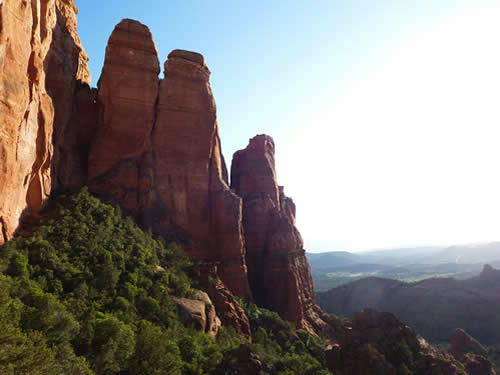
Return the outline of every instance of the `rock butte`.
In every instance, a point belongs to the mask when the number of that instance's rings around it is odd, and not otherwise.
[[[277,183],[274,157],[275,147],[273,139],[266,135],[259,135],[251,139],[247,147],[234,154],[231,169],[231,186],[237,194],[243,198],[243,222],[247,251],[247,258],[249,281],[257,305],[266,306],[279,313],[287,319],[312,332],[326,329],[326,318],[315,302],[312,279],[301,236],[295,225],[295,203],[285,195],[284,188]]]
[[[248,321],[233,295],[241,296],[275,310],[299,326],[315,332],[325,326],[323,314],[315,303],[310,272],[300,235],[295,226],[295,206],[277,185],[274,162],[274,143],[269,136],[256,136],[246,149],[235,154],[232,170],[234,193],[229,187],[228,175],[221,149],[215,102],[209,82],[210,73],[201,54],[182,50],[173,50],[164,65],[165,79],[159,80],[160,67],[157,50],[149,29],[138,21],[124,19],[115,28],[108,41],[104,65],[97,89],[90,88],[88,58],[80,43],[76,28],[77,9],[71,0],[34,0],[20,7],[17,0],[5,0],[0,5],[1,32],[0,37],[0,116],[2,123],[0,142],[0,243],[12,238],[24,215],[37,215],[53,188],[76,189],[85,185],[106,201],[117,204],[142,226],[167,239],[181,243],[188,254],[210,269],[209,275],[218,275],[223,282],[207,287],[223,322],[237,326],[241,333],[250,336]]]

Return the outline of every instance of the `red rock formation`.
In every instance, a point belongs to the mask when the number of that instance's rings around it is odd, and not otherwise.
[[[191,299],[175,297],[173,299],[177,306],[178,313],[181,320],[186,327],[192,327],[207,333],[214,339],[215,339],[219,331],[221,324],[221,320],[217,317],[215,308],[207,294],[201,291],[197,291],[197,299]]]
[[[54,103],[46,88],[46,72],[53,72],[54,61],[58,60],[67,72],[65,79],[88,79],[88,71],[86,65],[86,56],[81,47],[76,32],[76,8],[71,0],[34,0],[29,2],[14,0],[0,1],[0,121],[2,125],[0,131],[0,194],[2,198],[0,205],[0,244],[11,237],[18,226],[22,213],[30,213],[36,215],[50,193],[52,185],[51,172],[54,150],[52,139],[54,131]],[[60,98],[55,107],[67,108],[67,103],[72,103],[72,96],[65,97],[61,92]],[[75,48],[76,61],[66,57],[67,48]],[[63,24],[67,28],[62,36]]]
[[[234,328],[237,333],[251,341],[251,330],[249,320],[244,310],[232,293],[228,288],[218,277],[217,263],[201,263],[197,270],[197,276],[203,287],[207,292],[214,304],[218,315],[224,326],[229,326]]]
[[[149,29],[137,21],[125,19],[116,26],[108,41],[104,66],[98,85],[99,124],[97,134],[92,142],[88,165],[88,176],[91,189],[101,193],[105,197],[120,204],[126,213],[138,216],[142,199],[150,193],[152,175],[143,175],[149,169],[145,166],[151,163],[151,150],[150,137],[155,118],[155,106],[158,94],[159,80],[159,65],[156,48]]]
[[[259,135],[251,139],[247,148],[234,153],[231,171],[231,186],[237,194],[243,198],[243,221],[247,251],[247,260],[250,285],[257,304],[279,312],[283,317],[312,332],[324,328],[326,324],[322,317],[323,313],[315,303],[312,280],[310,270],[303,247],[303,241],[295,225],[295,206],[292,200],[284,195],[284,189],[277,184],[274,158],[275,146],[271,136]]]
[[[339,345],[335,345],[325,353],[328,368],[334,373],[361,375],[369,374],[378,375],[386,375],[407,373],[420,374],[432,374],[455,375],[459,374],[482,375],[495,375],[492,365],[485,357],[468,354],[460,358],[434,347],[421,337],[417,336],[413,329],[400,322],[393,314],[386,312],[378,312],[372,309],[366,309],[355,314],[353,321],[346,325]]]
[[[194,259],[219,263],[219,275],[235,294],[250,298],[245,261],[241,217],[241,199],[232,193],[227,184],[227,170],[221,153],[215,103],[209,83],[210,73],[201,54],[179,50],[172,51],[165,65],[165,79],[160,83],[158,78],[159,68],[156,48],[147,27],[134,20],[124,20],[117,25],[108,42],[104,67],[98,86],[99,125],[97,135],[92,142],[88,163],[89,187],[104,198],[119,204],[127,213],[137,218],[139,223],[170,240],[176,240],[182,243],[187,253]]]
[[[219,261],[218,274],[235,295],[250,297],[247,278],[241,220],[241,199],[232,193],[227,184],[227,175],[221,152],[215,103],[209,83],[209,71],[204,62],[204,58],[199,54],[186,51],[176,50],[170,53],[165,65],[165,79],[161,82],[157,110],[157,118],[152,136],[155,187],[158,199],[156,206],[161,208],[163,214],[155,217],[153,228],[156,233],[165,234],[167,238],[175,238],[183,242],[187,253],[195,259],[207,262]]]
[[[468,353],[470,353],[487,357],[488,354],[486,349],[476,340],[467,333],[463,329],[457,328],[452,333],[450,339],[450,352],[458,356]]]
[[[46,74],[46,87],[54,106],[54,123],[53,142],[54,152],[51,171],[52,179],[52,187],[78,187],[84,185],[86,172],[81,165],[83,156],[77,151],[76,136],[80,137],[79,143],[83,142],[85,128],[96,126],[96,119],[90,115],[96,111],[93,105],[81,108],[82,100],[88,102],[93,99],[90,90],[90,73],[87,65],[88,57],[83,48],[77,32],[77,15],[78,11],[72,0],[61,0],[56,3],[55,11],[56,17],[56,24],[53,30],[52,43],[44,63]],[[85,155],[85,164],[88,155]]]
[[[251,341],[251,332],[249,320],[245,312],[232,293],[221,280],[216,280],[215,282],[207,286],[207,292],[209,295],[215,306],[216,311],[224,326],[233,327],[237,333]]]

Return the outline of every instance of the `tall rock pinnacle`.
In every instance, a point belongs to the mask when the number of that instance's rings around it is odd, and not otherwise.
[[[149,29],[137,21],[125,19],[116,26],[108,41],[104,66],[98,85],[98,99],[99,111],[98,130],[91,147],[88,164],[88,176],[91,189],[116,202],[129,214],[138,217],[141,204],[149,197],[152,180],[151,165],[152,159],[151,142],[150,138],[155,119],[155,106],[158,94],[160,69],[156,48]]]
[[[227,180],[227,171],[221,152],[215,103],[209,83],[210,73],[201,54],[180,50],[171,51],[165,65],[165,77],[160,83],[157,52],[150,32],[147,27],[136,21],[125,19],[118,24],[109,39],[104,67],[98,85],[98,106],[99,110],[98,131],[92,143],[88,160],[89,187],[106,199],[119,204],[127,214],[134,216],[144,228],[152,228],[154,233],[182,243],[188,255],[201,262],[217,263],[219,276],[236,295],[250,297],[244,253],[244,239],[242,229],[242,200],[230,191]]]
[[[231,170],[231,186],[237,194],[243,198],[243,222],[247,251],[247,262],[250,285],[255,299],[258,304],[279,312],[283,317],[312,332],[316,332],[326,326],[322,312],[315,302],[312,279],[301,236],[295,225],[295,206],[292,200],[284,195],[284,189],[277,184],[274,158],[275,146],[273,139],[266,135],[258,135],[251,139],[248,146],[234,154]]]
[[[244,245],[241,216],[242,212],[241,199],[232,193],[227,184],[227,173],[221,150],[215,104],[209,82],[210,73],[201,54],[180,50],[175,50],[169,54],[165,67],[165,78],[161,83],[157,111],[157,118],[152,135],[155,186],[157,197],[156,208],[162,207],[161,214],[154,217],[153,230],[183,241],[188,254],[198,260],[210,262],[219,262],[219,275],[236,295],[250,297],[244,254]]]

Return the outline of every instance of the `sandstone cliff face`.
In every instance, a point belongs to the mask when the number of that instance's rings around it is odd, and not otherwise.
[[[216,114],[216,108],[209,82],[210,73],[201,55],[186,51],[174,50],[169,56],[165,64],[165,78],[161,83],[157,111],[157,118],[152,137],[154,165],[154,175],[158,206],[164,215],[157,215],[154,219],[153,228],[156,233],[165,233],[169,237],[180,236],[189,255],[199,260],[207,262],[219,261],[218,272],[223,280],[235,294],[250,298],[244,254],[244,245],[241,220],[241,199],[232,193],[227,184],[227,175],[221,151]]]
[[[71,106],[72,96],[59,95],[60,100],[54,104],[46,83],[48,76],[55,77],[54,62],[60,59],[63,67],[69,70],[64,79],[88,79],[88,71],[86,65],[86,56],[80,46],[76,31],[76,8],[70,0],[35,0],[31,1],[5,0],[0,3],[0,124],[0,191],[0,244],[12,237],[23,214],[37,214],[51,190],[54,147],[52,139],[54,131],[54,105],[58,108],[66,108]],[[75,47],[75,53],[78,57],[76,62],[66,60],[66,51]]]
[[[22,1],[6,0],[0,3],[0,67],[0,115],[2,122],[0,142],[0,193],[4,198],[0,204],[0,243],[12,236],[23,213],[36,215],[53,188],[76,188],[87,184],[104,199],[118,204],[144,227],[168,239],[181,242],[189,255],[205,264],[217,264],[217,273],[225,284],[216,288],[219,304],[228,307],[226,320],[240,321],[246,326],[236,301],[231,302],[231,293],[252,299],[248,281],[243,230],[243,201],[249,253],[248,260],[252,268],[251,283],[258,302],[279,312],[286,318],[312,331],[324,322],[314,300],[311,277],[300,235],[295,226],[295,206],[277,185],[274,164],[274,143],[266,136],[256,137],[245,151],[238,153],[233,168],[233,179],[238,196],[229,189],[227,171],[221,151],[215,103],[209,81],[210,73],[201,54],[180,50],[173,51],[165,63],[165,78],[160,81],[158,55],[149,28],[136,21],[126,19],[118,24],[109,39],[104,66],[97,89],[90,89],[86,55],[76,32],[76,8],[71,0],[44,0]]]
[[[202,262],[218,262],[219,275],[235,294],[250,298],[245,260],[241,218],[241,199],[232,193],[228,187],[226,167],[221,152],[215,104],[209,82],[210,73],[201,54],[179,50],[171,52],[165,64],[165,77],[160,83],[157,51],[148,28],[136,21],[126,19],[116,26],[108,42],[105,63],[98,87],[98,127],[96,137],[92,140],[88,160],[89,187],[107,200],[117,203],[129,214],[135,217],[144,228],[148,228],[170,240],[179,241],[191,257]]]
[[[86,163],[86,155],[82,158],[81,152],[78,147],[88,135],[83,134],[88,127],[95,127],[96,123],[95,118],[91,116],[95,111],[95,98],[90,87],[90,73],[87,65],[88,57],[82,45],[77,32],[77,9],[72,0],[57,0],[55,9],[56,23],[54,28],[51,45],[44,63],[46,74],[45,84],[54,106],[54,120],[52,145],[54,149],[51,172],[52,188],[63,187],[75,187],[84,185],[86,172],[83,168],[82,162]],[[89,103],[92,105],[86,105],[82,103]]]
[[[327,325],[323,320],[321,311],[315,302],[311,275],[303,246],[303,241],[295,225],[295,206],[292,200],[285,196],[283,187],[277,185],[274,155],[275,147],[273,139],[266,135],[259,135],[251,139],[247,148],[234,153],[231,171],[231,186],[237,194],[243,198],[243,222],[247,251],[247,261],[250,286],[257,303],[278,312],[287,319],[313,332]]]
[[[104,65],[98,85],[98,98],[99,113],[97,133],[92,141],[88,162],[88,171],[89,185],[92,190],[99,192],[107,199],[119,203],[126,213],[138,217],[142,199],[150,193],[152,175],[148,171],[148,164],[151,164],[151,146],[150,137],[155,119],[155,107],[158,93],[159,81],[158,75],[160,70],[156,49],[149,28],[136,21],[126,19],[120,22],[115,28],[108,41]]]

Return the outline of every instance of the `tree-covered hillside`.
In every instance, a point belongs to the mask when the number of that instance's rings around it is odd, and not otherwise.
[[[306,333],[295,329],[276,314],[254,306],[248,307],[254,341],[251,346],[230,327],[222,327],[215,342],[208,334],[182,326],[172,296],[194,298],[197,281],[192,278],[194,266],[177,245],[164,243],[138,228],[130,218],[123,217],[119,209],[102,203],[84,189],[75,195],[60,195],[52,199],[48,208],[39,219],[34,220],[13,240],[0,247],[0,374],[228,374],[242,362],[245,352],[263,374],[328,374],[320,342]]]

